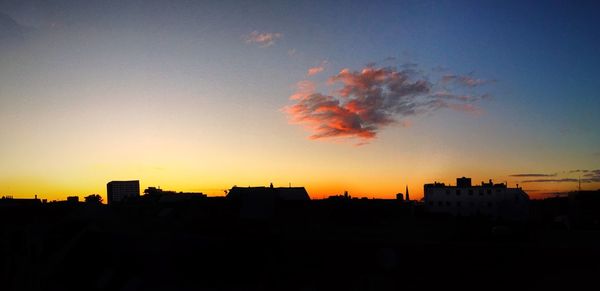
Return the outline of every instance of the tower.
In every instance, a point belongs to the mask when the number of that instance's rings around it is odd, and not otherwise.
[[[410,199],[408,187],[406,184],[406,201],[410,201]]]

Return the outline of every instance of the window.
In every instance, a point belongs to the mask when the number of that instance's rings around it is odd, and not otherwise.
[[[461,194],[461,190],[459,189],[456,190],[456,195],[459,196]]]
[[[468,192],[469,196],[473,196],[473,189],[469,189]]]

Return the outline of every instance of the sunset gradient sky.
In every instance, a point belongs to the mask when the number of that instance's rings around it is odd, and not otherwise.
[[[107,181],[140,179],[142,188],[153,186],[180,191],[200,191],[215,196],[234,185],[305,186],[313,199],[347,191],[354,196],[390,198],[408,186],[413,198],[422,198],[423,183],[438,181],[454,184],[456,177],[467,176],[477,182],[490,179],[514,186],[518,182],[533,198],[576,189],[580,178],[584,189],[600,189],[600,19],[597,15],[600,5],[591,2],[549,1],[388,1],[259,1],[73,1],[17,1],[0,1],[0,195],[54,199],[98,193],[105,196]]]

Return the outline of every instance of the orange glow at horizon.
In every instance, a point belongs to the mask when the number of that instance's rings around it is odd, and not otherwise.
[[[360,180],[347,177],[335,177],[328,179],[298,179],[288,182],[280,177],[273,179],[267,179],[246,177],[231,183],[226,180],[235,181],[233,177],[212,177],[191,175],[187,177],[167,177],[161,174],[159,169],[155,169],[155,174],[150,171],[138,176],[130,175],[117,175],[109,179],[98,177],[81,178],[76,181],[70,181],[62,179],[51,179],[43,177],[16,177],[9,179],[4,178],[0,180],[0,187],[4,189],[0,195],[18,198],[31,198],[35,196],[49,201],[66,199],[67,196],[78,196],[82,198],[90,194],[100,194],[106,200],[106,183],[112,180],[140,180],[141,192],[148,187],[157,186],[167,190],[202,192],[210,196],[225,196],[225,191],[234,186],[266,186],[272,182],[275,187],[300,186],[305,187],[312,199],[322,199],[332,195],[338,195],[346,191],[353,197],[359,198],[363,197],[370,198],[394,199],[396,193],[405,193],[405,187],[408,186],[411,200],[420,200],[423,196],[423,187],[424,183],[441,182],[454,186],[456,177],[440,179],[419,178],[415,177],[408,180],[371,177],[364,178],[371,182],[365,183]],[[551,183],[550,187],[540,183],[519,184],[533,199],[545,198],[554,195],[559,192],[577,191],[577,183]],[[594,190],[600,188],[599,183],[587,183],[582,185],[582,190]],[[497,183],[508,182],[508,187],[516,187],[518,181],[512,180],[493,180]],[[473,179],[473,185],[479,184],[478,179]]]

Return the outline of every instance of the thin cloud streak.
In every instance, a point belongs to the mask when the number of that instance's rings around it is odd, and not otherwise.
[[[558,175],[556,174],[515,174],[511,175],[508,176],[512,177],[554,177]]]
[[[545,183],[549,182],[553,183],[572,182],[576,182],[580,181],[578,179],[570,178],[562,178],[560,179],[544,179],[526,180],[521,182],[524,183]]]
[[[600,182],[600,168],[595,170],[572,170],[567,172],[571,174],[576,173],[584,173],[584,175],[577,178],[569,177],[553,179],[540,179],[526,180],[521,183],[559,183],[570,182],[593,183]],[[547,175],[543,174],[519,174],[517,175],[509,175],[515,177],[552,177],[558,174]]]

